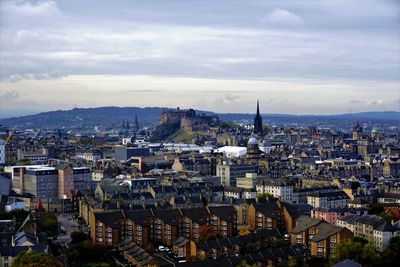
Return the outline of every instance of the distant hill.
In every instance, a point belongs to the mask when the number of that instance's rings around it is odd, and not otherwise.
[[[99,107],[97,108],[75,108],[71,110],[61,110],[45,112],[32,115],[0,119],[0,124],[11,127],[15,126],[33,128],[41,127],[46,128],[71,127],[104,125],[105,126],[115,126],[122,125],[123,120],[129,120],[130,125],[132,125],[137,114],[140,126],[151,124],[157,122],[161,113],[168,108],[152,107],[141,108],[135,107]]]
[[[280,114],[262,114],[263,118],[280,119],[309,120],[320,119],[324,120],[328,119],[339,120],[343,119],[345,120],[350,119],[355,120],[359,119],[360,120],[387,120],[400,121],[400,112],[390,111],[384,111],[380,112],[364,112],[347,114],[327,115],[302,115]],[[218,114],[222,120],[234,120],[253,119],[255,114],[242,113],[226,113],[222,114]]]
[[[2,119],[0,119],[0,124],[10,127],[33,128],[47,128],[74,127],[90,127],[98,125],[111,126],[117,126],[122,125],[122,120],[127,118],[132,126],[136,114],[141,126],[146,125],[154,124],[158,122],[160,114],[170,108],[156,107],[148,107],[144,108],[132,107],[99,107],[97,108],[77,108],[70,110],[61,110],[45,112],[32,115]],[[306,125],[327,124],[337,124],[346,125],[346,123],[353,123],[357,120],[389,124],[399,125],[400,121],[400,112],[388,111],[386,112],[366,112],[349,114],[333,115],[299,115],[277,114],[262,114],[263,119],[266,123],[279,125],[284,124],[302,124]],[[241,113],[226,113],[222,114],[217,114],[221,120],[239,121],[242,120],[253,120],[255,114]],[[196,111],[200,113],[215,114],[214,112],[200,111]]]

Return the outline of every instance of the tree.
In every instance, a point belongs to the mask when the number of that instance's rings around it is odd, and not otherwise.
[[[72,241],[71,239],[71,244],[74,244],[82,242],[86,240],[88,240],[88,236],[84,233],[79,231],[75,231],[71,233],[71,236],[70,234]]]
[[[397,237],[393,237],[390,239],[388,247],[382,252],[380,264],[379,266],[386,266],[384,267],[393,266],[400,266],[400,236],[395,236]]]
[[[58,220],[55,214],[50,212],[46,212],[44,218],[44,229],[47,235],[51,237],[58,235],[59,231],[58,230]]]
[[[200,240],[202,240],[202,241],[217,237],[217,234],[211,226],[207,225],[203,225],[199,227],[198,231]]]
[[[234,129],[238,127],[239,126],[234,123],[235,122],[229,121],[220,121],[219,123],[219,127],[222,129]]]
[[[51,255],[47,253],[40,253],[35,251],[29,250],[28,250],[19,254],[13,261],[11,267],[45,267],[50,266],[59,267],[63,267],[63,263],[59,260]]]
[[[388,210],[387,212],[385,211],[384,211],[380,213],[379,216],[385,219],[388,223],[392,223],[393,217],[392,212],[391,214]]]
[[[17,231],[29,214],[29,212],[23,209],[16,209],[9,212],[0,212],[0,220],[12,219],[15,218],[16,222],[16,229]]]
[[[268,200],[270,200],[274,198],[272,194],[268,193],[259,193],[261,194],[257,194],[257,198],[258,202],[262,202]]]
[[[26,158],[22,158],[16,161],[18,163],[22,163],[24,165],[29,165],[30,164],[30,160]]]
[[[344,260],[345,259],[350,259],[360,263],[364,266],[376,266],[380,259],[379,255],[375,250],[373,245],[368,243],[368,241],[362,238],[355,238],[353,241],[348,239],[340,241],[337,245],[336,249],[336,253],[335,257],[330,259],[331,263],[336,263]]]
[[[73,244],[70,246],[67,252],[67,258],[69,266],[73,267],[84,266],[84,263],[100,263],[105,264],[113,262],[111,255],[112,251],[112,247],[100,244],[92,243],[89,239],[79,243]],[[95,267],[96,265],[91,264]]]
[[[368,209],[368,214],[374,215],[378,215],[382,213],[383,211],[384,213],[384,209],[382,205],[376,204],[371,204],[369,210]]]

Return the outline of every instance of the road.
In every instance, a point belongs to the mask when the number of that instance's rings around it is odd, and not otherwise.
[[[62,244],[65,244],[70,242],[71,241],[70,234],[75,231],[79,231],[78,223],[73,220],[72,218],[73,214],[57,214],[57,216],[59,224],[65,228],[65,233],[63,233],[57,236],[57,240],[55,242]]]

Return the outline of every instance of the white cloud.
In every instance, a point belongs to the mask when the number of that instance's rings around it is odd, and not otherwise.
[[[291,101],[291,112],[297,112],[310,106],[312,97],[319,95],[317,106],[321,109],[331,107],[331,111],[340,108],[339,96],[333,92],[339,88],[350,88],[340,93],[348,97],[341,102],[348,103],[348,99],[360,99],[373,108],[374,99],[381,99],[381,93],[392,97],[383,97],[380,106],[390,103],[399,82],[399,41],[397,19],[393,20],[393,9],[399,11],[399,7],[371,1],[360,9],[355,8],[359,1],[331,2],[325,4],[307,1],[282,2],[279,9],[274,9],[277,3],[232,1],[209,5],[207,1],[195,6],[180,1],[164,3],[121,1],[101,1],[95,4],[90,1],[0,1],[0,66],[0,86],[14,81],[15,90],[24,90],[23,85],[31,91],[25,98],[29,102],[28,95],[33,99],[49,88],[57,88],[42,105],[66,105],[70,107],[77,103],[81,106],[79,99],[65,99],[65,103],[55,103],[71,90],[85,88],[93,94],[93,88],[103,87],[102,98],[86,105],[108,104],[121,105],[139,105],[114,96],[113,90],[122,90],[121,95],[133,92],[125,90],[125,84],[146,83],[155,84],[172,94],[160,97],[164,102],[156,103],[150,98],[140,98],[144,105],[162,105],[169,102],[175,107],[181,102],[197,104],[202,103],[209,109],[223,109],[229,112],[229,107],[240,105],[242,111],[247,108],[247,99],[254,83],[211,83],[211,80],[260,81],[292,81],[284,86],[278,83],[262,85],[265,90],[281,90],[272,97],[275,109],[282,108],[279,92],[290,98],[294,92],[288,89],[293,86],[311,98],[299,103]],[[196,91],[198,79],[185,79],[186,76],[208,81],[207,92],[213,98],[204,100]],[[135,93],[158,93],[159,88],[144,87],[135,89]],[[180,77],[176,83],[158,84],[156,79]],[[124,76],[149,76],[155,78],[131,81]],[[105,76],[113,78],[99,85],[95,80]],[[96,77],[77,82],[78,77]],[[223,97],[230,93],[241,98]],[[0,103],[16,107],[18,103]],[[252,110],[254,104],[252,99],[248,106]],[[346,16],[341,15],[341,9],[346,9]],[[205,101],[192,101],[189,96]],[[379,6],[379,13],[375,13],[374,6]],[[65,82],[70,76],[74,82]],[[263,17],[264,25],[258,22]],[[334,101],[339,108],[332,107]],[[85,93],[79,91],[78,97]],[[306,84],[314,86],[296,86]]]
[[[43,18],[43,16],[56,15],[60,14],[58,7],[56,2],[52,0],[44,0],[40,1],[2,1],[0,8],[2,13],[6,16],[15,16],[13,15],[22,16],[21,19],[25,19],[27,17],[38,17]]]
[[[264,22],[268,22],[273,24],[290,25],[303,25],[304,23],[301,17],[285,9],[276,8],[271,12],[267,15],[268,16],[261,21]]]
[[[396,97],[396,83],[380,83],[379,86],[386,89],[379,92],[380,98],[377,102],[373,93],[367,94],[359,88],[373,92],[376,86],[367,81],[358,84],[348,83],[341,84],[337,83],[314,84],[304,80],[287,80],[283,79],[271,80],[219,79],[147,76],[117,75],[72,75],[55,80],[39,80],[34,78],[21,80],[16,82],[4,82],[2,87],[7,88],[7,92],[18,92],[18,99],[2,100],[2,110],[16,110],[24,104],[34,101],[34,107],[42,109],[41,111],[50,110],[55,108],[66,109],[72,108],[75,104],[81,107],[110,106],[167,106],[171,107],[180,106],[184,108],[193,107],[197,109],[210,110],[218,112],[245,112],[254,111],[255,101],[260,98],[262,106],[262,112],[269,113],[326,114],[347,112],[351,104],[353,111],[378,110],[396,110],[396,103],[390,101]],[[348,99],[357,99],[360,103],[348,102]]]

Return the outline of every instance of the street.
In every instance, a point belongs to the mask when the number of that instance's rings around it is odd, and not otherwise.
[[[73,220],[73,214],[57,214],[57,216],[60,227],[64,232],[59,234],[56,241],[54,241],[61,244],[65,244],[70,242],[71,240],[71,236],[70,238],[71,233],[75,231],[79,231],[78,223]]]

